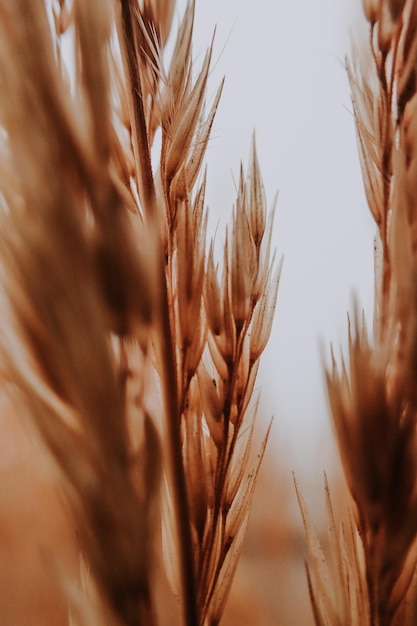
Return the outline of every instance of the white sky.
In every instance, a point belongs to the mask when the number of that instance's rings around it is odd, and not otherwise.
[[[241,158],[247,164],[252,134],[256,130],[258,153],[269,203],[279,190],[279,197],[274,239],[279,253],[285,257],[277,310],[271,341],[263,360],[259,378],[268,415],[275,414],[274,441],[278,451],[288,450],[293,468],[300,471],[320,454],[320,464],[314,467],[320,480],[326,462],[325,452],[333,446],[329,436],[329,423],[320,358],[319,337],[327,348],[332,340],[337,348],[346,338],[346,316],[355,290],[370,319],[372,312],[373,286],[373,226],[363,194],[344,58],[349,49],[349,32],[356,34],[361,16],[361,0],[196,0],[195,48],[197,57],[201,58],[217,24],[216,43],[211,84],[213,94],[222,76],[226,74],[226,83],[208,152],[209,184],[208,202],[213,215],[229,214],[234,200],[234,183]]]

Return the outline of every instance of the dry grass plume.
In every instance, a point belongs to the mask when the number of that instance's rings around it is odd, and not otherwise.
[[[207,92],[212,46],[198,69],[192,64],[193,1],[188,6],[178,30],[170,65],[166,67],[164,49],[173,24],[174,2],[153,0],[56,0],[52,2],[0,0],[0,292],[2,311],[0,358],[3,385],[21,416],[39,437],[58,486],[71,510],[81,559],[80,583],[56,565],[62,590],[69,600],[71,625],[112,624],[132,626],[172,623],[215,626],[220,621],[242,546],[255,480],[265,445],[264,439],[253,467],[250,453],[257,403],[254,387],[259,361],[269,337],[280,272],[270,260],[271,230],[255,147],[246,177],[242,170],[231,222],[225,237],[222,263],[216,261],[213,242],[207,244],[204,157],[223,85],[208,105]],[[154,138],[160,136],[160,151],[155,157]]]
[[[417,147],[416,136],[417,108],[417,3],[409,0],[397,1],[379,0],[363,2],[369,26],[368,59],[360,59],[355,54],[348,66],[361,162],[368,205],[377,227],[375,243],[375,304],[372,337],[357,308],[349,325],[349,354],[339,367],[335,358],[326,374],[329,399],[338,446],[352,500],[353,513],[346,525],[335,524],[329,496],[329,510],[332,578],[312,531],[307,512],[302,505],[311,553],[308,577],[316,624],[375,626],[410,626],[416,623],[417,505],[417,442],[416,431],[417,409],[416,381],[417,365],[417,279],[416,180]]]

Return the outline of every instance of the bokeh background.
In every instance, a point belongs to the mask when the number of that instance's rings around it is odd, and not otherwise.
[[[302,466],[326,447],[328,416],[323,383],[320,342],[328,354],[330,341],[337,347],[346,340],[346,315],[355,292],[370,318],[372,314],[373,288],[373,246],[374,226],[367,208],[361,179],[345,58],[351,48],[352,39],[359,43],[366,32],[360,0],[294,0],[290,2],[265,0],[196,0],[195,61],[201,60],[215,28],[214,68],[211,75],[212,95],[224,74],[226,81],[208,152],[209,191],[208,202],[218,240],[223,238],[224,227],[233,205],[240,161],[247,163],[254,130],[269,205],[278,192],[278,207],[273,238],[278,254],[285,256],[277,310],[271,341],[263,362],[260,383],[267,406],[275,416],[274,437],[290,446],[295,469]],[[184,4],[182,0],[178,3],[179,13]]]

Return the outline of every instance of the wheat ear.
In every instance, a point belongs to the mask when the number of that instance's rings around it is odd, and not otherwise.
[[[206,112],[206,97],[212,46],[196,74],[192,62],[193,3],[189,3],[179,29],[169,69],[164,66],[164,49],[172,24],[174,3],[152,0],[25,2],[21,0],[0,0],[0,87],[3,95],[0,101],[0,198],[2,226],[0,238],[1,295],[4,314],[0,345],[2,380],[41,439],[74,513],[83,557],[83,579],[90,595],[73,599],[72,623],[109,623],[130,626],[164,623],[161,589],[168,578],[179,599],[178,620],[189,626],[219,624],[243,541],[255,480],[266,442],[266,437],[251,471],[250,448],[257,406],[254,387],[260,357],[270,334],[280,270],[270,259],[272,217],[266,218],[266,202],[254,146],[247,178],[241,176],[232,223],[225,240],[222,273],[217,269],[213,242],[207,253],[204,158],[222,88],[221,84]],[[73,36],[71,71],[62,50],[63,38]],[[153,158],[152,145],[157,132],[161,133],[160,157]]]
[[[417,3],[412,1],[363,2],[370,27],[370,58],[367,64],[360,64],[356,58],[349,68],[359,146],[368,204],[377,225],[374,341],[370,341],[365,323],[356,312],[349,334],[349,359],[340,372],[334,360],[327,374],[327,385],[337,440],[347,480],[355,506],[355,521],[360,537],[364,555],[362,574],[367,590],[369,613],[356,618],[360,623],[381,626],[396,624],[410,624],[415,587],[412,583],[416,567],[417,507],[416,421],[417,411],[415,386],[416,370],[416,323],[417,319],[416,296],[417,241],[416,236],[416,107]]]

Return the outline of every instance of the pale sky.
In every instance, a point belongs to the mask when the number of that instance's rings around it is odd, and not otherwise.
[[[350,33],[357,37],[361,12],[361,0],[196,0],[195,52],[201,59],[216,24],[216,41],[211,86],[213,95],[222,76],[226,75],[225,87],[208,152],[209,193],[208,204],[213,215],[230,214],[234,197],[234,181],[237,177],[240,159],[247,163],[253,129],[256,133],[259,158],[269,203],[279,191],[274,239],[279,255],[284,254],[284,264],[272,337],[261,367],[259,381],[267,414],[274,414],[273,444],[290,451],[295,471],[320,458],[316,470],[320,478],[326,463],[326,450],[331,449],[328,412],[324,389],[319,347],[320,338],[327,351],[331,340],[337,349],[346,338],[346,314],[356,292],[371,321],[373,294],[373,243],[374,227],[365,202],[358,160],[349,88],[343,61],[350,45]]]

